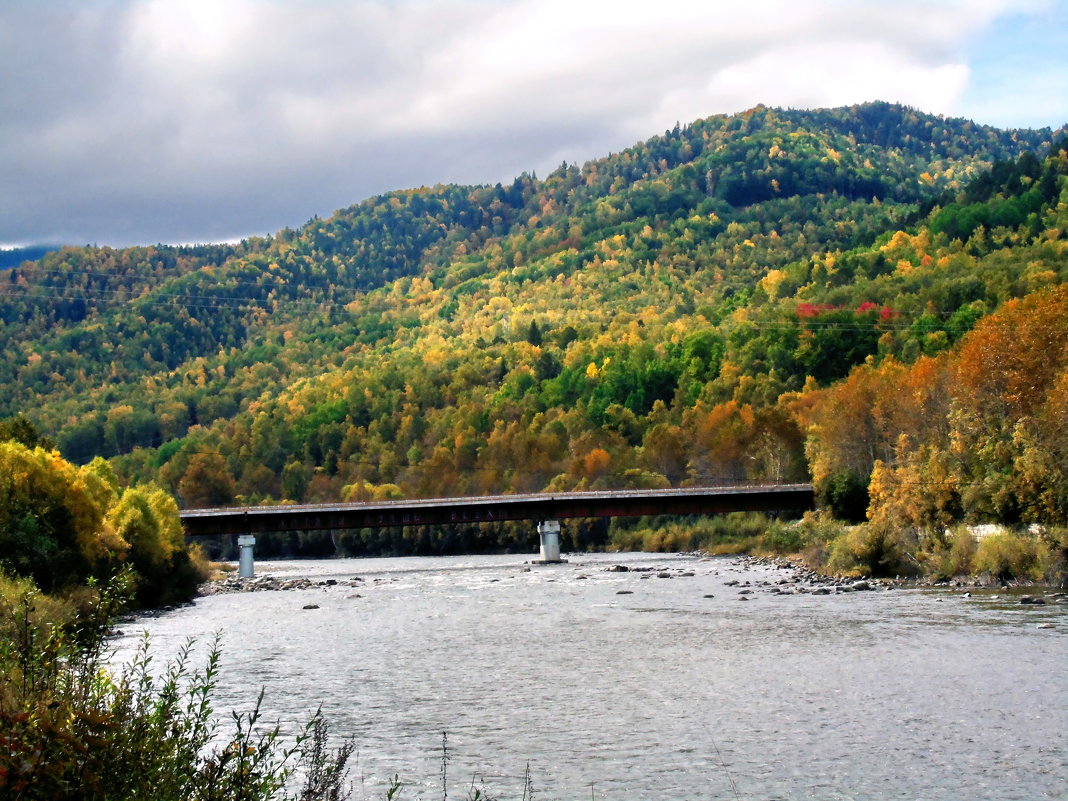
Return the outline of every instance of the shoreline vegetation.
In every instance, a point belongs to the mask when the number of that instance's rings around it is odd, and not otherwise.
[[[251,713],[231,713],[228,731],[216,720],[211,698],[221,662],[217,641],[201,668],[190,665],[189,645],[170,663],[157,670],[146,639],[132,659],[118,668],[108,663],[110,626],[135,595],[133,571],[125,567],[107,584],[90,587],[78,609],[41,593],[31,582],[0,576],[0,797],[14,801],[132,801],[136,799],[170,801],[340,801],[344,795],[345,765],[354,748],[350,740],[333,749],[328,747],[328,725],[322,714],[315,714],[292,743],[282,741],[279,724],[266,724],[260,716],[261,693]]]
[[[848,524],[835,519],[826,511],[808,512],[800,521],[779,521],[757,513],[736,513],[716,518],[704,518],[691,525],[681,520],[635,526],[613,538],[613,549],[657,552],[674,551],[681,552],[700,551],[713,555],[749,554],[757,556],[780,557],[829,578],[893,578],[932,583],[962,581],[984,585],[1041,585],[1062,589],[1068,582],[1068,527],[988,528],[961,524],[940,530],[888,526],[881,523]]]
[[[573,554],[600,552],[693,553],[712,556],[743,555],[778,558],[829,579],[890,578],[905,582],[934,584],[948,582],[967,583],[979,586],[1045,586],[1058,589],[1068,586],[1068,527],[1016,527],[960,524],[940,530],[888,527],[871,523],[853,524],[835,519],[827,510],[810,511],[798,520],[784,520],[756,512],[739,512],[709,517],[659,517],[630,519],[569,521],[562,529],[563,550]],[[302,554],[268,551],[267,558],[298,561],[303,558],[358,558],[453,555],[480,553],[509,553],[521,556],[534,551],[511,548],[477,548],[478,539],[469,539],[476,547],[440,553],[432,551],[388,550],[352,553],[326,533],[320,535],[323,548],[310,547]],[[257,541],[257,559],[264,556]]]

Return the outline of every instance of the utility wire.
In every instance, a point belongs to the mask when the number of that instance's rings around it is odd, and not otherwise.
[[[118,296],[131,296],[117,300],[136,306],[148,305],[187,308],[217,309],[224,308],[240,311],[264,310],[269,311],[279,308],[292,308],[319,311],[325,313],[342,312],[357,314],[346,307],[364,293],[360,290],[344,290],[353,292],[352,297],[344,300],[321,300],[290,298],[256,298],[152,292],[135,296],[128,290],[89,289],[55,285],[39,285],[32,287],[0,287],[0,296],[23,297],[27,299],[53,303],[62,300],[91,300],[95,298],[113,300]],[[830,330],[860,332],[877,331],[908,331],[919,325],[922,329],[924,317],[950,318],[959,311],[925,311],[921,312],[894,312],[892,317],[875,319],[870,322],[821,320],[817,317],[799,317],[794,320],[781,321],[767,320],[725,320],[711,325],[726,330],[752,328],[760,330],[776,330],[797,331]],[[852,311],[834,309],[827,313]],[[852,312],[856,314],[878,314],[873,312]]]

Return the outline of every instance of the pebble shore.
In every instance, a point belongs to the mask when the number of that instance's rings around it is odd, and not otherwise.
[[[880,592],[905,587],[932,587],[962,590],[965,597],[983,586],[979,581],[969,580],[933,582],[908,578],[842,578],[823,575],[787,558],[744,555],[730,557],[730,562],[722,562],[722,558],[696,553],[684,555],[695,557],[693,565],[667,567],[617,564],[599,568],[601,572],[638,574],[639,579],[682,579],[697,576],[697,571],[719,575],[739,574],[721,582],[734,593],[734,599],[744,601],[759,593],[779,596],[802,595],[824,596],[858,592]],[[285,577],[268,575],[244,578],[231,572],[223,577],[206,583],[199,589],[202,596],[247,592],[303,590],[334,587],[366,589],[391,580],[387,578],[368,580],[358,576],[341,579],[313,579],[305,577]],[[1005,587],[1009,594],[1004,598],[1022,604],[1068,603],[1068,595],[1059,592],[1019,595],[1017,589]],[[569,573],[572,580],[589,580],[592,567],[580,563],[581,554],[577,556]],[[634,595],[634,589],[620,589],[618,595]],[[531,567],[523,567],[521,572],[529,572]],[[998,599],[997,594],[986,598]]]

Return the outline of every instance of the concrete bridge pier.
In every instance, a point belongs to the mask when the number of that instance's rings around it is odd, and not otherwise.
[[[255,541],[255,536],[250,534],[238,535],[239,555],[239,577],[244,578],[252,578],[254,575],[254,561],[253,552]]]
[[[531,563],[536,564],[559,564],[567,561],[560,558],[559,536],[560,530],[560,524],[558,520],[545,520],[538,523],[537,529],[540,536],[540,558]]]

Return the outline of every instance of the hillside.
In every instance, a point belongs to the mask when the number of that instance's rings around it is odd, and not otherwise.
[[[907,366],[953,352],[977,323],[1009,301],[1066,281],[1065,163],[1050,131],[1002,131],[881,103],[835,110],[783,111],[763,108],[730,117],[710,117],[580,167],[565,164],[543,180],[524,174],[507,187],[444,187],[390,193],[262,240],[233,247],[67,248],[10,272],[1,299],[0,417],[25,412],[77,462],[102,453],[129,479],[156,479],[188,504],[835,477],[866,487],[873,460],[848,469],[821,470],[811,425],[822,390],[874,357],[874,363]]]

